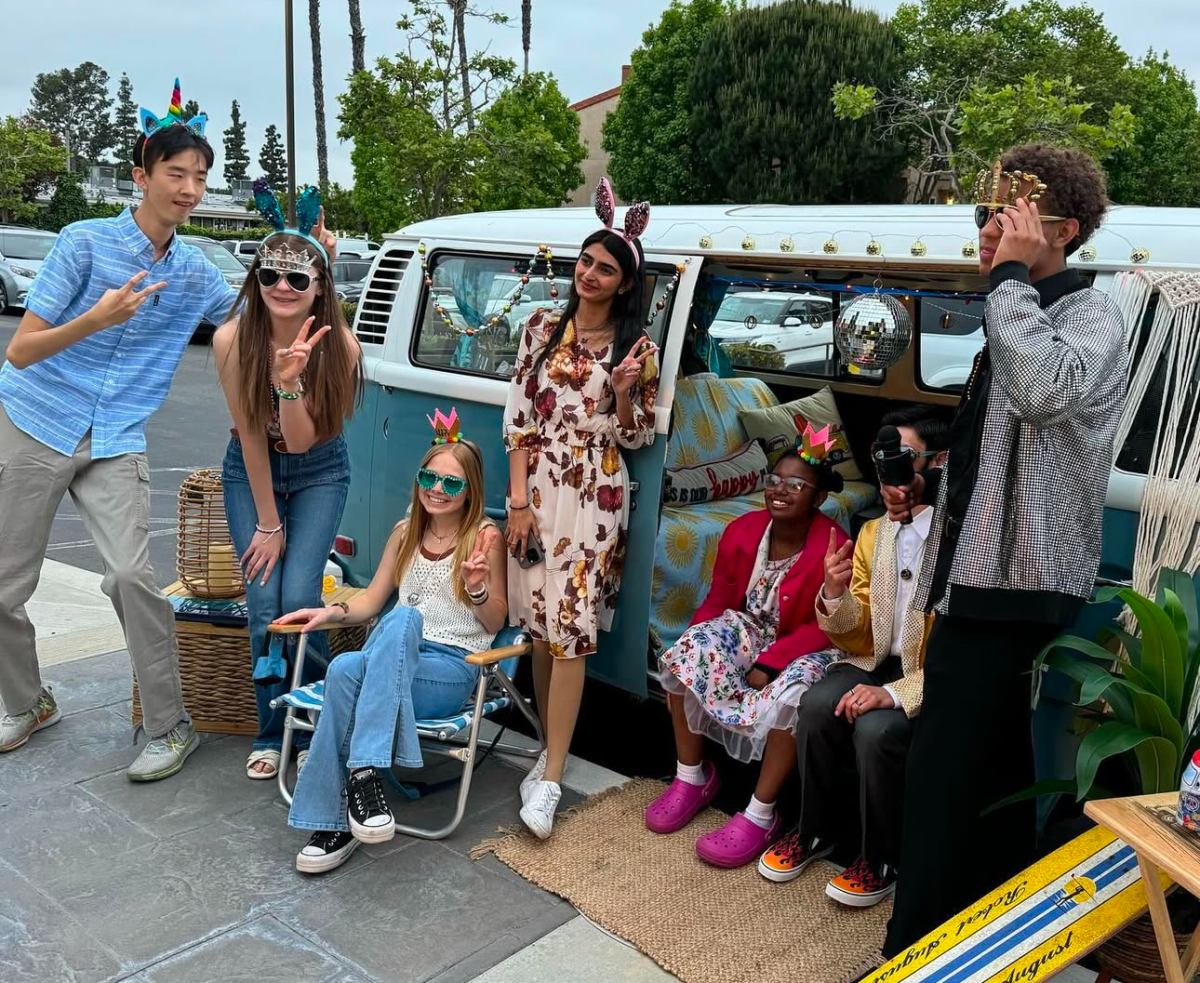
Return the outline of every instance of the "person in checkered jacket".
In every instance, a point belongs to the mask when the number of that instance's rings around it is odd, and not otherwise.
[[[1112,300],[1067,266],[1067,258],[1095,233],[1108,206],[1104,178],[1095,161],[1080,151],[1034,144],[1013,148],[980,177],[975,189],[981,272],[991,278],[984,314],[985,344],[977,357],[952,424],[950,451],[944,469],[917,475],[910,487],[882,489],[890,514],[897,519],[918,503],[936,506],[913,606],[937,614],[927,646],[923,710],[915,725],[909,757],[897,894],[883,954],[891,958],[1034,860],[1037,816],[1032,799],[982,815],[983,810],[1034,783],[1031,729],[1031,669],[1036,654],[1077,616],[1092,590],[1100,559],[1102,516],[1115,435],[1125,395],[1127,358],[1122,317]]]

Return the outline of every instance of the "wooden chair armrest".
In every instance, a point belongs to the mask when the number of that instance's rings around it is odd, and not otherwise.
[[[533,646],[529,643],[522,643],[497,648],[466,656],[465,661],[470,664],[481,666],[492,665],[511,658],[530,654]]]
[[[303,627],[302,625],[278,625],[273,623],[268,625],[268,632],[274,634],[282,634],[287,635],[300,633]],[[355,626],[340,622],[333,623],[327,622],[310,630],[312,632],[326,632]]]

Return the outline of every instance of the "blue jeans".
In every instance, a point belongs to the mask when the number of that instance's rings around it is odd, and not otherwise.
[[[389,768],[393,762],[406,767],[419,767],[422,762],[416,720],[452,716],[462,709],[477,684],[479,669],[465,661],[466,650],[422,639],[422,615],[411,607],[397,606],[380,621],[362,652],[344,652],[331,662],[325,681],[324,703],[306,764],[299,776],[289,817],[289,825],[304,829],[349,831],[344,791],[349,769],[366,767]]]
[[[283,614],[297,609],[321,606],[324,569],[340,522],[349,487],[349,461],[344,439],[340,435],[301,454],[279,454],[272,448],[269,453],[276,508],[284,525],[285,551],[264,586],[261,575],[246,585],[249,627],[251,669],[269,649],[268,625]],[[223,463],[224,504],[233,542],[239,557],[247,551],[255,532],[257,511],[245,467],[240,439],[231,438]],[[281,748],[285,710],[271,710],[269,701],[288,692],[289,682],[265,686],[255,685],[259,730],[253,746],[256,750]],[[310,636],[303,682],[321,679],[322,666],[328,662],[327,633],[319,632]],[[302,749],[307,741],[297,740],[297,749]],[[283,636],[293,645],[297,636]]]

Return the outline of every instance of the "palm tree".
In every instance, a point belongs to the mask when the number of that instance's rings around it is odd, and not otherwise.
[[[309,0],[309,16],[313,71],[313,87],[315,110],[319,185],[323,193],[328,188],[328,164],[325,110],[324,104],[322,60],[320,30],[320,0]]]
[[[360,0],[349,0],[349,9],[351,28],[352,54],[352,71],[360,72],[365,70],[365,34],[362,24],[360,4]]]
[[[459,53],[459,66],[462,80],[463,100],[463,110],[469,132],[475,130],[475,120],[470,79],[470,67],[468,59],[468,51],[465,35],[465,20],[467,12],[468,0],[448,0],[453,12],[453,25],[452,40],[456,36]]]
[[[522,20],[522,40],[524,55],[524,75],[528,76],[529,70],[529,55],[531,43],[531,14],[532,0],[522,0],[522,8],[521,12]]]

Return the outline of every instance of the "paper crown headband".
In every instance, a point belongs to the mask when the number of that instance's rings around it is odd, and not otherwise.
[[[435,435],[432,444],[437,445],[462,442],[464,438],[461,433],[459,420],[456,408],[452,408],[448,416],[442,413],[440,409],[436,409],[433,417],[426,416],[433,430]]]
[[[809,464],[816,466],[820,466],[826,463],[829,459],[830,452],[835,448],[837,441],[836,435],[832,435],[832,425],[827,425],[819,431],[815,430],[811,424],[807,424],[797,443],[800,457]]]
[[[974,203],[979,205],[1000,206],[1013,206],[1019,198],[1023,197],[1032,202],[1038,200],[1047,191],[1047,185],[1041,181],[1036,174],[1022,171],[1005,171],[1000,160],[996,159],[990,169],[979,170],[974,187]],[[1007,179],[1008,183],[1007,191],[1001,198],[1001,186]],[[1026,185],[1026,191],[1022,193],[1022,185]]]
[[[176,78],[170,104],[165,116],[160,119],[151,111],[143,107],[139,109],[139,124],[144,135],[148,138],[174,125],[182,125],[193,131],[198,136],[203,137],[208,116],[200,114],[188,120],[183,120],[180,81]]]
[[[630,206],[626,211],[623,230],[613,229],[616,203],[615,198],[609,179],[602,177],[598,185],[595,194],[595,211],[606,229],[619,235],[629,244],[635,260],[635,266],[640,266],[640,254],[633,244],[635,239],[639,238],[648,225],[650,214],[650,203],[645,201]]]
[[[320,190],[309,185],[298,195],[296,203],[297,227],[292,229],[287,228],[283,213],[277,198],[265,179],[257,179],[253,185],[254,199],[259,212],[274,231],[264,240],[257,253],[262,267],[286,272],[290,271],[307,272],[316,257],[309,254],[306,248],[298,252],[285,244],[273,249],[268,244],[273,237],[284,234],[297,236],[306,240],[313,245],[327,264],[329,257],[323,245],[310,234],[319,219],[321,208]]]

